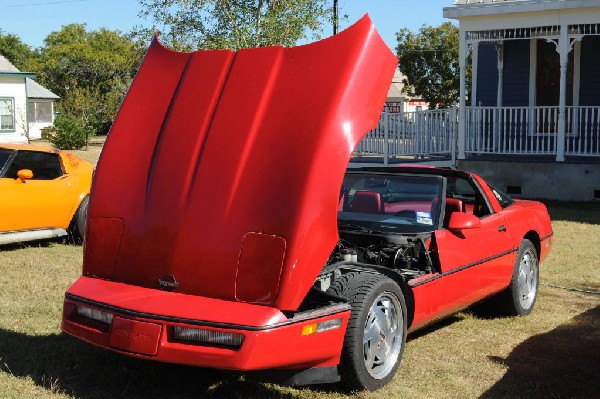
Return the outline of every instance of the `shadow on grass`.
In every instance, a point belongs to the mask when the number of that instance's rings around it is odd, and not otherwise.
[[[600,392],[600,306],[582,313],[566,323],[549,332],[532,337],[517,346],[506,359],[495,357],[490,359],[508,367],[508,371],[502,379],[480,397],[483,398],[515,398],[519,397],[536,398],[596,398]]]
[[[48,239],[46,240],[40,240],[24,242],[20,242],[8,244],[0,245],[0,252],[6,252],[20,250],[26,248],[46,248],[50,247],[53,243],[60,242],[56,239]]]
[[[444,328],[451,325],[464,319],[464,316],[461,315],[461,313],[457,313],[446,317],[440,320],[435,321],[428,325],[411,333],[407,337],[407,341],[418,339],[422,337]]]
[[[38,385],[52,392],[60,392],[87,399],[124,397],[131,398],[187,398],[191,397],[214,398],[278,398],[291,399],[295,397],[293,394],[282,392],[268,385],[244,380],[235,374],[225,374],[213,370],[134,359],[90,346],[64,334],[44,336],[30,336],[0,329],[0,372],[18,377],[29,377]]]
[[[54,238],[37,240],[29,241],[19,242],[8,244],[0,245],[0,252],[7,252],[19,250],[29,248],[47,248],[55,244],[60,244],[78,246],[83,246],[80,238],[74,237],[70,232],[65,236]]]
[[[591,224],[600,224],[600,201],[589,201],[585,202],[567,201],[559,201],[541,200],[547,207],[552,221],[568,221]]]

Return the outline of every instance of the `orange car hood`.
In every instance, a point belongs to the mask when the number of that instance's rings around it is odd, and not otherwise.
[[[84,275],[152,288],[160,288],[191,295],[262,304],[290,310],[297,308],[337,242],[337,203],[343,176],[353,149],[368,130],[376,127],[397,61],[366,16],[339,35],[312,44],[291,48],[271,47],[231,51],[225,50],[182,53],[167,50],[156,39],[151,45],[110,132],[98,164],[90,201],[88,231],[84,260]]]

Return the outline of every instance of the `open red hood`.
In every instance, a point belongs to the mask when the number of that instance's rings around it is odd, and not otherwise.
[[[296,310],[338,240],[336,218],[339,190],[352,150],[368,130],[376,127],[397,61],[374,28],[367,15],[356,24],[334,37],[309,45],[292,48],[274,47],[241,50],[236,53],[226,50],[179,53],[164,48],[154,39],[110,132],[97,167],[89,210],[90,217],[84,259],[84,274],[135,285],[228,300],[264,304],[286,310]]]

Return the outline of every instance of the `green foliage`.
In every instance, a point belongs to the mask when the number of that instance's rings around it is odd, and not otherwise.
[[[398,45],[396,49],[399,60],[400,71],[406,76],[403,92],[410,95],[417,95],[429,102],[431,108],[452,106],[458,102],[460,93],[459,54],[459,35],[458,28],[448,21],[437,27],[424,25],[420,28],[418,33],[414,33],[407,29],[401,29],[397,34]]]
[[[274,45],[292,46],[299,40],[308,36],[316,37],[325,23],[331,21],[332,15],[331,0],[153,0],[139,0],[142,9],[140,16],[152,19],[156,27],[165,32],[164,41],[175,49],[186,50],[198,48],[205,49],[217,49],[226,48],[237,50],[241,48],[260,47]]]
[[[54,131],[50,138],[51,144],[56,148],[66,150],[75,150],[83,148],[87,143],[87,139],[86,130],[79,119],[74,117],[62,114],[59,114],[56,118],[54,124]]]
[[[28,64],[31,59],[36,56],[35,51],[31,49],[31,47],[24,43],[22,41],[17,35],[11,34],[3,34],[0,28],[0,54],[10,61],[15,67],[22,71],[28,71]]]
[[[93,133],[106,133],[133,78],[145,51],[145,45],[118,31],[112,31],[102,28],[97,31],[87,32],[85,24],[71,24],[62,27],[60,31],[50,33],[45,40],[45,44],[38,57],[33,64],[34,70],[38,75],[41,83],[62,98],[57,107],[60,112],[79,119],[81,125]]]

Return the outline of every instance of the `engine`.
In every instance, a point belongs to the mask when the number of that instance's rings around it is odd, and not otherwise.
[[[327,290],[330,281],[336,278],[340,273],[337,269],[354,266],[361,267],[367,267],[371,266],[388,268],[400,274],[405,281],[427,274],[432,273],[435,269],[434,262],[430,248],[432,240],[431,233],[416,235],[392,235],[369,232],[340,231],[340,239],[332,252],[322,273],[317,280],[317,286],[323,291]]]

